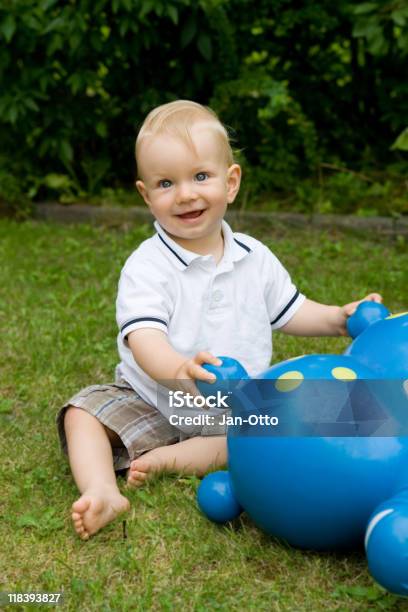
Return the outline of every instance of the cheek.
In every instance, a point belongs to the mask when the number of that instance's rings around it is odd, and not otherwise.
[[[222,184],[217,184],[219,185],[213,185],[206,190],[206,193],[207,197],[215,201],[224,201],[227,195],[227,191],[226,186]]]
[[[158,206],[158,207],[167,205],[166,204],[166,203],[171,201],[171,195],[169,191],[155,191],[153,195],[152,196],[151,201],[153,206]]]
[[[151,199],[151,208],[159,212],[165,212],[166,208],[170,205],[172,201],[172,197],[170,192],[156,192]]]

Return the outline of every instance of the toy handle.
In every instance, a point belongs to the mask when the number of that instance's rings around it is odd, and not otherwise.
[[[390,315],[389,311],[383,304],[371,301],[366,301],[359,304],[353,314],[347,320],[347,330],[350,336],[354,339],[364,331],[367,327],[380,320],[384,319]]]
[[[227,393],[241,380],[245,380],[249,378],[248,374],[240,362],[232,358],[225,356],[217,356],[223,363],[219,366],[215,366],[211,364],[203,364],[203,368],[216,375],[216,381],[213,383],[208,383],[201,381],[196,381],[196,385],[204,397],[211,395],[219,391],[223,393]]]

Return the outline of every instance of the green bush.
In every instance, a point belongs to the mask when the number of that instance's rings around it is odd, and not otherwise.
[[[306,0],[300,4],[286,0],[135,0],[3,0],[0,6],[0,157],[8,160],[7,171],[18,178],[21,190],[32,198],[61,197],[67,201],[106,189],[132,185],[135,172],[132,154],[135,135],[145,114],[154,106],[181,97],[212,104],[224,122],[234,128],[247,173],[249,193],[293,190],[300,177],[316,178],[322,162],[348,166],[357,170],[378,161],[382,164],[402,162],[406,151],[389,148],[405,127],[408,114],[408,84],[405,75],[408,46],[406,0],[355,3]]]

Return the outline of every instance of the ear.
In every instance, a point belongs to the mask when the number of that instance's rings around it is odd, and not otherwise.
[[[148,197],[148,191],[145,185],[142,180],[137,180],[135,184],[137,189],[147,205],[150,206],[150,201]]]
[[[227,173],[227,200],[228,204],[233,203],[239,191],[241,179],[242,172],[241,171],[241,167],[237,164],[233,164],[228,168]]]

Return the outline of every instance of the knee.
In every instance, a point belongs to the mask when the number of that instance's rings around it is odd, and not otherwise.
[[[74,425],[83,418],[83,414],[86,414],[83,410],[74,406],[70,405],[66,410],[64,416],[64,427],[71,426],[69,425]]]

